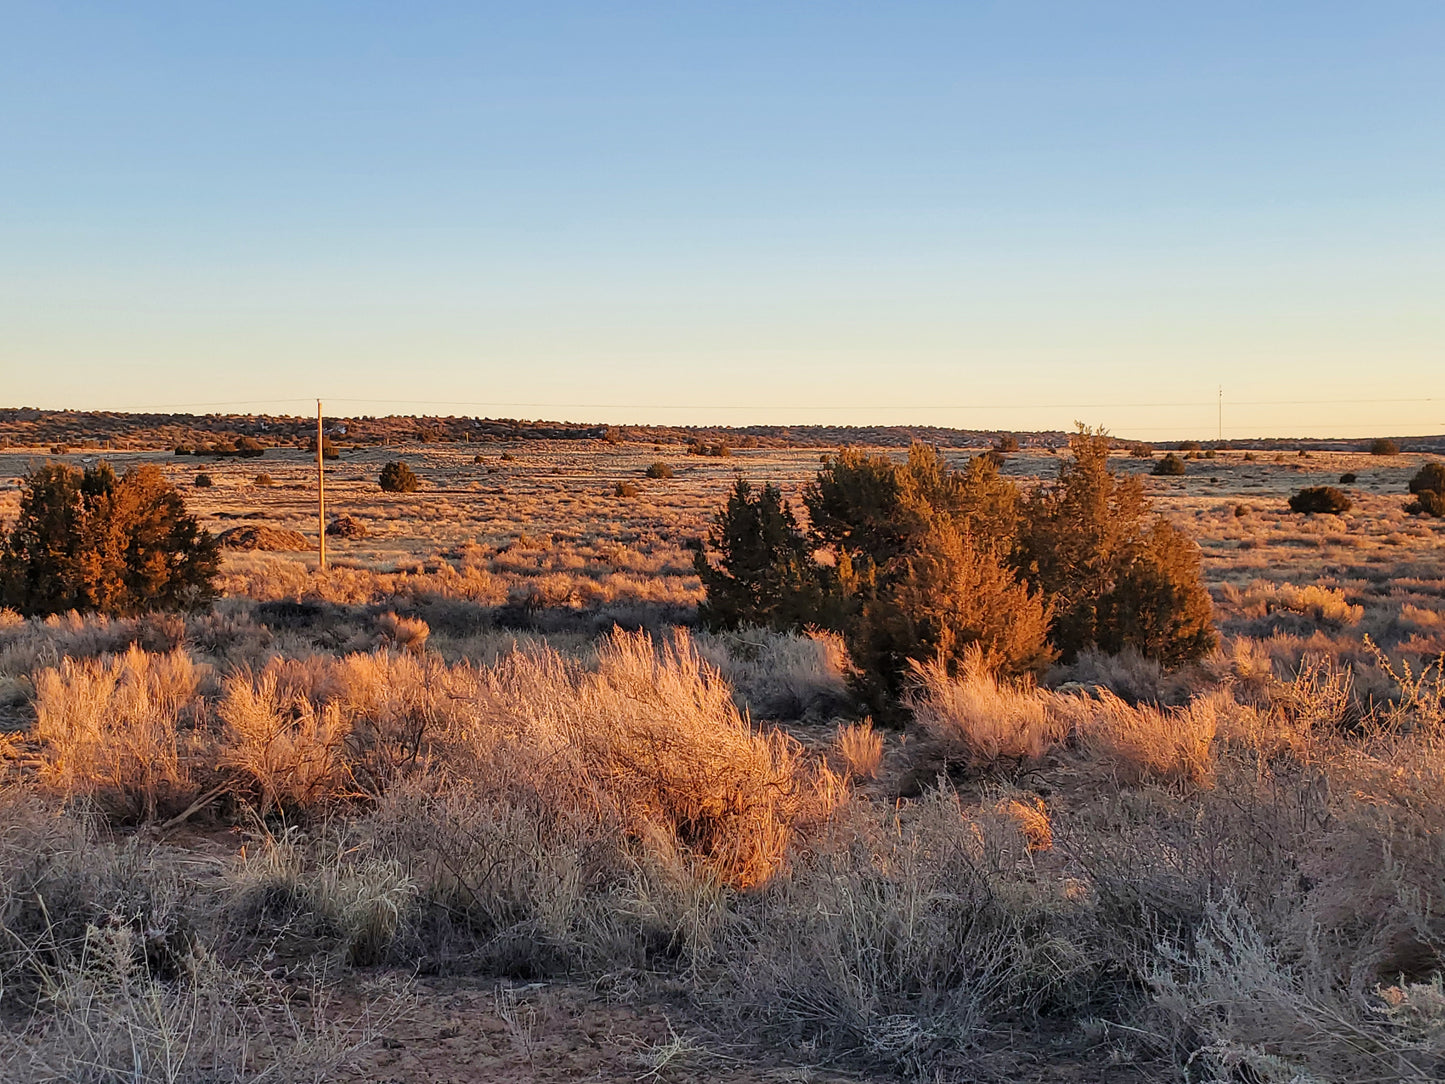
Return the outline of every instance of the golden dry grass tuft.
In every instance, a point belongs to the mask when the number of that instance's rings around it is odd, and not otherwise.
[[[882,735],[874,729],[870,718],[860,723],[839,725],[834,740],[834,744],[838,757],[850,778],[869,780],[876,778],[882,763],[884,743]]]

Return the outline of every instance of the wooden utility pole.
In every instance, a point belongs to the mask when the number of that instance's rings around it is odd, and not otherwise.
[[[318,398],[317,415],[316,447],[318,482],[319,561],[320,569],[325,570],[327,565],[325,535],[326,531],[324,485],[324,441],[322,417],[322,403]]]

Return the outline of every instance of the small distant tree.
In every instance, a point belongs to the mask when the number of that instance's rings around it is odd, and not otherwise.
[[[1184,476],[1187,472],[1186,463],[1176,454],[1171,452],[1156,463],[1151,472],[1154,476]]]
[[[1381,456],[1393,456],[1399,454],[1399,446],[1394,440],[1387,438],[1377,438],[1371,442],[1369,449],[1370,455]]]
[[[1410,514],[1437,517],[1445,516],[1445,463],[1430,462],[1423,465],[1409,481],[1407,490],[1416,497],[1406,505],[1405,511]]]
[[[380,487],[384,492],[400,493],[413,492],[418,489],[419,481],[416,475],[406,463],[399,461],[390,461],[384,465],[380,473],[379,480]]]
[[[102,462],[82,472],[62,464],[47,464],[24,478],[19,515],[0,548],[0,599],[26,615],[47,615],[75,609],[119,616],[155,609],[178,609],[196,606],[215,598],[214,580],[220,568],[217,543],[186,510],[184,500],[154,464],[139,465],[118,478],[108,463]]]
[[[818,602],[817,584],[808,544],[779,488],[767,483],[757,491],[746,481],[739,478],[707,541],[695,554],[694,565],[707,593],[698,614],[705,627],[727,629],[750,625],[787,629],[798,628],[813,618]],[[708,547],[718,556],[715,564],[709,557]]]
[[[1408,491],[1412,494],[1418,495],[1426,492],[1445,494],[1445,463],[1431,461],[1424,464],[1408,482]]]
[[[994,443],[993,449],[1001,453],[1012,453],[1020,450],[1020,444],[1017,437],[1012,434],[1001,434]]]
[[[1330,486],[1306,487],[1289,498],[1288,504],[1292,512],[1304,514],[1340,514],[1350,510],[1352,503],[1346,494],[1337,488]]]

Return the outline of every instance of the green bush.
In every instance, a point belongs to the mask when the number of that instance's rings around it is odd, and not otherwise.
[[[1417,497],[1406,505],[1405,510],[1408,514],[1417,515],[1426,515],[1434,517],[1445,517],[1445,492],[1430,490],[1422,490]]]
[[[1290,511],[1303,514],[1339,514],[1350,510],[1353,502],[1340,490],[1332,486],[1306,487],[1288,499]]]
[[[1399,454],[1399,446],[1394,440],[1386,438],[1378,438],[1371,442],[1369,449],[1370,455],[1381,456],[1391,456]]]
[[[1409,481],[1407,490],[1417,498],[1406,505],[1405,511],[1410,514],[1438,517],[1445,516],[1445,463],[1430,462],[1423,465]]]
[[[717,554],[716,564],[709,559],[705,546],[699,543],[693,564],[706,590],[706,599],[699,607],[699,619],[708,628],[733,629],[746,625],[794,630],[815,619],[820,599],[817,576],[806,541],[791,510],[776,487],[768,484],[755,491],[749,483],[739,478],[723,510],[718,513],[707,543]]]
[[[651,464],[646,470],[646,477],[656,479],[671,479],[674,475],[673,468],[667,463],[662,461],[658,461]]]
[[[1175,453],[1169,453],[1156,464],[1150,473],[1157,476],[1182,476],[1186,474],[1186,466],[1183,460]]]
[[[399,461],[389,461],[383,467],[379,476],[379,486],[383,491],[393,493],[405,493],[417,491],[420,480],[406,463]]]
[[[1418,495],[1427,492],[1433,492],[1439,494],[1445,494],[1445,463],[1437,462],[1428,462],[1422,466],[1410,480],[1408,484],[1408,491],[1412,494]]]
[[[134,467],[118,478],[107,462],[82,471],[60,464],[47,464],[25,476],[18,517],[0,548],[0,600],[27,615],[49,615],[74,609],[116,615],[196,606],[215,597],[214,580],[220,568],[217,544],[186,510],[183,499],[154,464]]]
[[[716,457],[726,458],[732,456],[732,451],[729,445],[721,442],[709,443],[694,439],[689,442],[686,454],[695,456]]]
[[[1116,652],[1131,647],[1171,668],[1201,657],[1216,643],[1210,599],[1203,586],[1199,552],[1194,543],[1149,512],[1139,477],[1117,478],[1108,471],[1108,438],[1083,431],[1073,441],[1074,459],[1061,465],[1058,484],[1039,487],[1025,500],[984,453],[955,470],[931,447],[915,444],[904,463],[849,447],[824,459],[816,478],[803,490],[811,526],[802,532],[774,486],[757,493],[740,481],[709,540],[720,556],[715,566],[702,544],[695,562],[708,595],[700,614],[708,626],[819,624],[841,631],[856,669],[855,687],[876,711],[896,706],[914,663],[936,662],[955,672],[976,655],[1002,675],[1038,674],[1058,654],[1071,658],[1087,647]]]
[[[1072,439],[1073,461],[1061,463],[1058,483],[1037,487],[1023,503],[1015,561],[1023,577],[1052,603],[1050,641],[1067,662],[1089,647],[1118,652],[1128,646],[1170,667],[1203,657],[1217,641],[1209,596],[1204,586],[1196,545],[1168,527],[1162,517],[1153,516],[1138,476],[1115,477],[1108,468],[1108,437],[1082,428]]]

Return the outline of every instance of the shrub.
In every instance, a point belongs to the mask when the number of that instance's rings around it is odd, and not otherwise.
[[[265,448],[257,439],[247,436],[241,436],[235,443],[235,454],[244,458],[254,458],[264,456]]]
[[[1370,455],[1381,456],[1391,456],[1399,454],[1400,449],[1396,441],[1386,438],[1378,438],[1371,442],[1369,449]]]
[[[1307,487],[1289,498],[1289,507],[1292,512],[1304,514],[1338,514],[1348,511],[1352,506],[1350,499],[1339,489],[1329,486]]]
[[[340,451],[329,437],[322,437],[322,460],[340,459]],[[316,453],[316,440],[314,436],[307,441],[306,450],[312,454]]]
[[[480,454],[476,454],[473,458],[473,464],[480,465],[484,463],[484,457]]]
[[[511,462],[516,460],[516,456],[512,453],[508,452],[504,452],[500,457],[501,460],[505,462]]]
[[[1146,444],[1140,443],[1134,445],[1131,449],[1131,457],[1139,459],[1152,459],[1155,453],[1154,448]]]
[[[667,463],[662,461],[658,461],[651,464],[646,470],[646,477],[656,479],[668,479],[674,476],[673,468]]]
[[[1408,484],[1408,491],[1412,494],[1419,495],[1426,492],[1445,494],[1445,463],[1437,462],[1428,462],[1422,466],[1410,480]]]
[[[1178,443],[1177,450],[1183,452],[1197,451],[1201,449],[1202,445],[1199,441],[1187,440]]]
[[[255,485],[266,488],[274,487],[276,483],[267,473],[262,473],[255,476],[254,481]]]
[[[390,461],[384,465],[379,477],[380,488],[385,492],[398,493],[413,492],[417,490],[419,483],[417,476],[406,463],[399,461]]]
[[[1010,675],[1041,673],[1055,656],[1048,642],[1049,611],[1040,593],[1021,583],[1002,555],[975,541],[975,537],[957,524],[940,518],[878,589],[868,594],[846,634],[850,654],[861,673],[860,690],[879,708],[881,695],[897,698],[903,691],[910,663],[938,658],[950,669],[960,666],[968,653],[976,653],[990,670]]]
[[[186,511],[184,501],[155,465],[135,466],[119,479],[104,461],[82,472],[59,463],[40,467],[25,477],[19,514],[0,551],[0,599],[26,615],[45,615],[69,610],[98,611],[112,615],[195,606],[215,597],[214,580],[220,570],[217,544]]]
[[[50,455],[68,455],[70,450],[68,445],[59,444],[51,446]]]
[[[1140,544],[1131,545],[1117,569],[1115,583],[1098,599],[1096,644],[1105,651],[1117,654],[1130,647],[1172,669],[1208,655],[1218,641],[1212,622],[1212,603],[1203,582],[1201,554],[1197,545],[1160,516]]]
[[[194,455],[195,451],[194,447],[189,445],[177,445],[174,450],[174,454],[178,456],[189,455]]]
[[[1010,453],[1020,451],[1020,444],[1016,436],[1009,434],[1002,434],[997,439],[994,445],[994,450],[1003,453]]]
[[[1357,479],[1357,475],[1353,472],[1346,472],[1340,476],[1339,483],[1347,485],[1356,483]]]
[[[723,442],[709,443],[694,439],[689,442],[687,450],[687,455],[729,458],[732,454],[730,446]]]
[[[816,576],[806,541],[787,502],[776,487],[767,485],[756,491],[746,480],[738,479],[724,509],[719,512],[707,543],[719,555],[715,566],[702,546],[693,559],[708,596],[699,607],[699,617],[706,628],[733,629],[746,624],[781,629],[799,628],[814,617],[817,606]]]
[[[640,493],[640,489],[635,483],[620,481],[614,485],[614,496],[620,498],[636,498]]]
[[[1406,505],[1405,510],[1408,514],[1417,515],[1428,515],[1434,517],[1445,517],[1445,492],[1430,490],[1424,490],[1419,493],[1417,497]]]
[[[1217,642],[1209,596],[1203,584],[1198,547],[1159,517],[1152,517],[1138,476],[1117,478],[1108,470],[1108,436],[1082,428],[1072,439],[1073,461],[1061,463],[1058,483],[1037,488],[1023,503],[1019,542],[1014,558],[1024,578],[1052,602],[1051,641],[1066,662],[1090,646],[1116,652],[1130,646],[1172,667],[1205,656]]]
[[[350,515],[340,515],[326,526],[326,535],[348,539],[356,539],[365,538],[368,533],[366,526],[361,521]]]
[[[1151,474],[1158,476],[1182,476],[1186,474],[1186,467],[1184,462],[1177,454],[1169,453],[1153,467]]]
[[[193,484],[198,488],[210,488],[214,486],[214,481],[211,475],[204,473],[199,473],[194,476]]]

